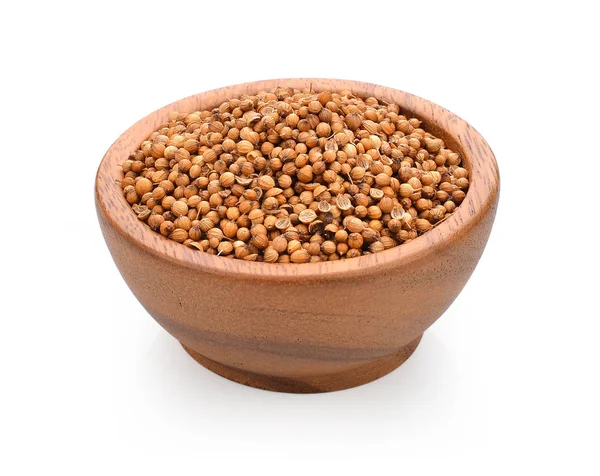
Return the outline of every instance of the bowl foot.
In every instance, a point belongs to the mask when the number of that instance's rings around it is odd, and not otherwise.
[[[391,372],[407,360],[415,351],[421,340],[421,335],[395,353],[365,364],[359,367],[333,374],[313,376],[291,377],[283,377],[266,375],[247,371],[222,364],[205,357],[186,346],[181,344],[188,354],[204,367],[221,376],[238,383],[257,388],[272,391],[292,393],[320,393],[346,389],[362,385],[375,380]]]

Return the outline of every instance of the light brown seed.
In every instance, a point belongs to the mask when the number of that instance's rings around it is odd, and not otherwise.
[[[254,225],[255,224],[259,224],[263,222],[265,216],[265,212],[259,209],[253,209],[248,215],[248,217]]]
[[[222,186],[227,188],[232,186],[235,182],[235,176],[233,173],[229,172],[225,172],[219,177],[219,182]]]
[[[203,246],[200,243],[193,241],[189,243],[188,244],[187,246],[201,252],[205,251],[204,250]]]
[[[185,230],[177,228],[177,229],[173,230],[169,237],[173,240],[182,243],[187,239],[188,239],[188,232]]]
[[[352,206],[350,198],[346,195],[338,195],[336,198],[336,203],[338,208],[341,210],[346,211],[344,210],[348,210],[353,207]]]
[[[415,226],[418,232],[424,233],[425,232],[431,229],[432,225],[428,220],[422,219],[417,219],[416,222]]]
[[[265,249],[263,254],[264,260],[265,262],[270,263],[274,263],[278,261],[279,255],[278,251],[272,246],[270,246]]]
[[[326,201],[320,201],[318,205],[318,210],[323,213],[326,213],[330,211],[331,207],[331,205]]]
[[[360,249],[362,247],[364,240],[361,234],[359,233],[352,233],[348,236],[347,243],[350,248]]]
[[[306,209],[299,213],[298,217],[301,222],[306,224],[311,222],[317,218],[317,214],[311,209]]]
[[[144,195],[146,193],[151,192],[153,188],[153,184],[152,183],[149,179],[142,177],[135,183],[135,191],[140,197]]]
[[[371,98],[361,99],[349,91],[316,93],[278,89],[256,96],[229,99],[214,110],[169,114],[169,123],[149,137],[121,166],[124,175],[121,182],[125,199],[139,218],[161,234],[194,249],[233,258],[269,262],[305,262],[307,252],[309,261],[358,257],[364,252],[373,253],[412,240],[449,216],[466,197],[470,185],[468,171],[464,168],[459,154],[447,149],[443,141],[426,132],[417,119],[400,115],[400,107]],[[292,261],[291,254],[301,252]]]
[[[284,235],[280,235],[273,240],[271,244],[274,249],[279,253],[284,253],[287,249],[288,243]]]
[[[379,200],[384,197],[384,192],[381,190],[376,188],[372,188],[369,190],[369,194],[373,199],[378,200]]]
[[[303,183],[309,183],[313,178],[313,170],[311,166],[310,165],[306,165],[299,170],[298,171],[296,176],[299,181]]]
[[[411,197],[414,192],[414,191],[413,187],[409,184],[408,183],[404,183],[400,185],[399,190],[399,195],[402,197],[406,198]]]
[[[241,155],[246,155],[252,151],[253,149],[254,151],[254,146],[250,141],[246,140],[241,140],[241,141],[237,143],[237,152]]]
[[[365,225],[363,221],[357,218],[353,217],[348,217],[345,222],[345,227],[352,233],[360,233],[365,227]]]
[[[219,255],[227,255],[233,252],[234,248],[233,249],[233,244],[229,241],[221,241],[217,247],[217,251]]]
[[[179,217],[188,213],[188,204],[182,201],[175,201],[171,206],[171,212],[177,217]]]
[[[300,250],[302,248],[302,244],[299,240],[293,239],[288,242],[287,247],[287,251],[290,255],[296,251]]]
[[[392,218],[396,219],[400,219],[404,216],[405,212],[402,206],[401,205],[397,205],[391,210],[390,214]]]
[[[351,113],[346,116],[345,121],[349,129],[354,131],[360,127],[362,123],[362,119],[360,115],[356,113]]]
[[[293,263],[307,263],[310,258],[310,256],[307,250],[303,249],[300,249],[290,254],[290,261]]]
[[[369,251],[371,251],[373,253],[384,251],[385,249],[384,245],[380,241],[376,241],[369,246]]]
[[[280,230],[285,230],[291,226],[290,218],[287,216],[277,220],[275,224],[276,228]]]
[[[262,175],[264,176],[259,177],[258,182],[257,181],[259,187],[263,190],[268,190],[274,187],[275,185],[274,179],[270,176],[266,175]]]
[[[324,253],[328,255],[332,254],[336,252],[336,244],[332,241],[327,240],[329,241],[324,241],[321,245],[321,249]]]

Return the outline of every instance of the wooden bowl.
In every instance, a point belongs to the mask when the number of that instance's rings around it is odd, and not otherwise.
[[[136,297],[161,326],[180,341],[186,351],[203,366],[224,377],[243,384],[275,391],[306,393],[333,391],[361,385],[385,375],[403,363],[416,349],[424,331],[441,316],[462,290],[480,258],[492,227],[499,194],[499,174],[494,156],[485,140],[467,123],[442,107],[402,91],[366,83],[343,80],[297,78],[261,81],[231,86],[195,95],[173,103],[145,117],[123,133],[107,152],[98,169],[95,190],[97,214],[107,244],[118,269]],[[460,151],[470,175],[470,188],[464,201],[450,218],[412,242],[376,254],[331,262],[298,264],[270,264],[227,259],[193,250],[163,237],[138,219],[125,200],[119,182],[122,177],[120,165],[154,130],[166,122],[170,111],[189,112],[213,107],[229,98],[278,87],[306,88],[312,86],[315,91],[351,89],[358,96],[373,96],[399,105],[401,109],[422,120],[428,131],[443,138],[449,147]]]

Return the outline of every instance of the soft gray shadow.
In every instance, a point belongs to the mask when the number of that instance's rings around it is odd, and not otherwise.
[[[258,390],[231,382],[207,370],[188,356],[176,340],[165,332],[161,332],[140,364],[138,371],[139,385],[150,403],[164,418],[184,421],[188,424],[201,425],[215,421],[222,432],[213,436],[226,438],[229,431],[241,432],[243,428],[258,425],[293,438],[290,428],[310,427],[310,429],[334,425],[337,432],[345,429],[349,431],[358,425],[362,431],[369,431],[382,438],[400,424],[419,425],[423,418],[430,422],[450,412],[454,403],[457,378],[456,369],[448,352],[434,332],[427,332],[413,356],[394,372],[374,382],[352,389],[332,393],[308,395],[285,394]]]

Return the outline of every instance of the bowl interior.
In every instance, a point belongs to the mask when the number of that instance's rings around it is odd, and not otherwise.
[[[98,170],[96,182],[96,202],[99,215],[106,220],[126,238],[154,253],[185,266],[197,267],[206,272],[233,273],[280,279],[294,279],[326,275],[341,278],[353,274],[364,276],[382,267],[392,266],[399,260],[409,260],[424,253],[431,253],[465,233],[494,205],[499,186],[499,175],[494,155],[481,135],[462,119],[445,109],[429,101],[396,89],[356,81],[312,78],[267,80],[230,86],[184,98],[160,109],[143,118],[122,134],[106,153]],[[448,147],[459,152],[470,175],[470,186],[464,201],[448,219],[411,242],[374,254],[339,261],[298,264],[271,264],[223,258],[196,251],[170,240],[155,232],[137,218],[124,198],[120,184],[122,173],[120,165],[154,131],[167,121],[170,111],[188,112],[213,108],[225,100],[245,94],[253,94],[276,87],[311,88],[318,92],[324,90],[339,91],[347,88],[360,97],[372,97],[399,105],[401,112],[422,121],[426,130],[443,139]]]

